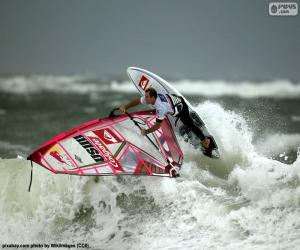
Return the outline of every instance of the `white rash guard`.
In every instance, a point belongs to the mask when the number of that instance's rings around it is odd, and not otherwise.
[[[174,114],[173,104],[171,102],[170,98],[168,97],[164,94],[159,94],[158,92],[156,100],[153,106],[154,106],[158,115],[157,119],[155,120],[158,122],[162,122],[165,118],[167,114],[172,115]],[[146,104],[144,95],[143,97],[141,97],[140,101],[142,104]]]

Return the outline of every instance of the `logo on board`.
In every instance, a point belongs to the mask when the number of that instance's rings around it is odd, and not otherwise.
[[[139,82],[139,86],[144,90],[147,88],[149,81],[149,79],[143,75],[142,76]]]

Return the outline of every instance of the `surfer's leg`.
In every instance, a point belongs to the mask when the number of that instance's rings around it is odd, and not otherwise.
[[[197,137],[199,137],[202,142],[205,138],[205,137],[200,129],[194,125],[193,121],[188,115],[184,114],[179,116],[181,121],[183,122],[183,124],[187,126],[191,131],[195,133]]]
[[[183,106],[182,110],[179,115],[180,120],[182,121],[184,125],[185,125],[192,130],[191,131],[195,133],[195,134],[201,141],[201,142],[205,148],[208,148],[210,143],[210,139],[206,137],[205,137],[200,128],[197,127],[194,123],[192,119],[189,114],[188,106],[183,101]]]

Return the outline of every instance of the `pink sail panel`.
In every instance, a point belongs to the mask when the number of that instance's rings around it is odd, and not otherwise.
[[[132,121],[128,115],[124,114],[119,116],[91,121],[83,124],[59,135],[44,144],[27,158],[55,173],[81,175],[140,175],[169,176],[170,165],[180,167],[182,163],[183,155],[168,118],[163,121],[160,129],[151,134],[146,137],[141,135],[139,127]],[[138,123],[140,127],[149,128],[155,123],[156,116],[153,111],[143,111],[130,114],[132,118]]]

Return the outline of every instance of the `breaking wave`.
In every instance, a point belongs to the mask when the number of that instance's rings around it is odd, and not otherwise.
[[[300,243],[300,152],[294,152],[296,159],[291,165],[269,158],[259,151],[259,147],[253,143],[253,135],[250,127],[242,116],[234,112],[225,110],[221,105],[210,102],[204,102],[195,107],[219,145],[222,158],[218,160],[207,158],[187,144],[180,140],[185,157],[180,179],[142,177],[85,177],[56,175],[38,166],[34,166],[33,184],[31,193],[27,192],[30,173],[30,163],[23,159],[0,159],[1,192],[0,223],[6,226],[0,227],[1,243],[25,243],[32,242],[55,243],[88,243],[92,249],[231,249],[297,249]],[[287,145],[300,145],[291,137],[283,136],[274,140],[284,139]],[[263,147],[270,147],[274,144],[271,134]],[[282,148],[273,147],[274,152],[279,152]]]
[[[132,83],[128,81],[118,81],[102,80],[95,77],[83,76],[56,76],[34,75],[30,76],[0,77],[0,92],[23,95],[33,94],[43,92],[65,93],[86,94],[98,92],[99,93],[108,91],[115,92],[119,92],[136,93],[136,89]],[[232,96],[237,96],[243,98],[255,98],[259,97],[278,98],[295,98],[300,96],[300,83],[293,83],[287,80],[279,80],[267,82],[228,82],[221,80],[217,81],[185,80],[181,80],[179,81],[170,82],[183,94],[190,95],[195,95],[211,97]]]

